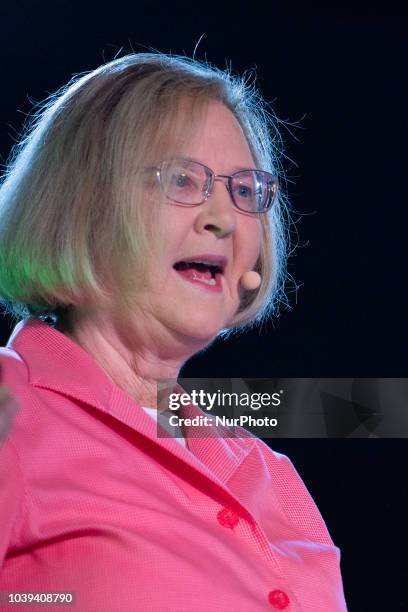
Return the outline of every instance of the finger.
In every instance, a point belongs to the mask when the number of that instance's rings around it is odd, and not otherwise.
[[[12,399],[5,403],[0,406],[0,445],[4,442],[12,426],[14,419],[19,407],[18,403]]]
[[[0,444],[4,441],[12,425],[15,416],[20,406],[18,401],[13,397],[9,395],[8,389],[4,387],[0,387]]]

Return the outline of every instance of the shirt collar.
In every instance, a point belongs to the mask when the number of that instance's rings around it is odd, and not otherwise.
[[[212,432],[203,429],[202,438],[196,428],[185,427],[184,432],[189,450],[181,446],[177,440],[157,437],[157,425],[138,403],[113,382],[92,356],[67,336],[42,320],[32,317],[17,324],[8,341],[6,348],[16,351],[23,359],[27,368],[29,384],[35,387],[52,390],[85,403],[113,416],[191,464],[190,450],[221,482],[226,482],[251,450],[255,442],[255,437],[242,429],[246,441],[242,443],[241,438],[230,438],[227,443],[223,438],[229,435],[222,427],[214,427]],[[181,409],[181,416],[191,418],[206,414],[198,407],[191,404]],[[178,385],[174,388],[181,392],[185,391]]]
[[[7,344],[7,348],[11,348],[21,355],[27,367],[29,383],[33,386],[57,391],[105,410],[110,398],[112,382],[103,370],[89,354],[70,338],[43,321],[32,317],[17,324],[13,331]]]

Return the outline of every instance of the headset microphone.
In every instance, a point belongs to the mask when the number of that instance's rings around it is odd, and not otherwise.
[[[240,280],[241,286],[245,289],[250,290],[254,290],[258,288],[261,284],[261,278],[260,274],[255,271],[248,271],[242,275]]]

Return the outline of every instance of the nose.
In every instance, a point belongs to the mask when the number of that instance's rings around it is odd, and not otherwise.
[[[200,232],[205,231],[210,231],[218,238],[222,238],[226,237],[234,232],[236,225],[236,212],[224,179],[215,178],[212,191],[205,202],[197,208],[197,216],[195,220],[196,230]]]

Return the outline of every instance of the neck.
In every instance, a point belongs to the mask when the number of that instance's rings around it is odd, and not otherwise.
[[[141,405],[157,408],[157,384],[164,379],[177,379],[182,366],[192,355],[207,345],[190,339],[170,337],[167,331],[160,336],[150,333],[142,318],[126,325],[122,319],[116,321],[105,314],[101,314],[84,317],[74,316],[72,312],[70,318],[58,320],[55,328],[73,341],[90,354],[111,380],[115,384]]]

